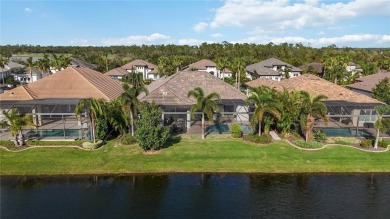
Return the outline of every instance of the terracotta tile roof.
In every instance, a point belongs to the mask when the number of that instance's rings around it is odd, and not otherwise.
[[[98,99],[111,100],[119,96],[123,91],[121,82],[112,79],[108,76],[104,75],[101,73],[88,68],[80,67],[68,67],[66,69],[27,85],[13,89],[2,94],[0,94],[0,100],[20,100],[43,99],[53,99],[88,98],[90,97]]]
[[[124,69],[121,67],[117,67],[119,68],[112,69],[109,71],[105,73],[104,74],[108,76],[123,76],[128,74],[130,72],[128,72]]]
[[[338,85],[316,76],[309,74],[303,75],[278,82],[270,81],[271,80],[257,79],[251,82],[251,84],[246,83],[247,85],[252,87],[254,86],[263,85],[273,87],[278,90],[283,90],[283,87],[289,90],[306,91],[313,95],[318,95],[322,94],[328,97],[325,101],[340,101],[352,103],[370,103],[381,104],[381,102],[365,95],[354,92],[348,89]],[[255,82],[259,80],[261,82]]]
[[[279,89],[280,87],[280,83],[277,81],[269,79],[263,78],[260,78],[253,80],[246,83],[245,84],[250,87],[254,87],[267,86],[271,88]]]
[[[196,71],[194,75],[194,71],[182,71],[172,75],[163,77],[153,82],[147,87],[149,91],[149,95],[141,94],[139,97],[140,100],[150,102],[154,101],[157,105],[167,105],[186,106],[194,104],[195,100],[193,97],[189,98],[187,97],[188,91],[192,90],[197,87],[202,87],[206,95],[212,92],[220,93],[222,101],[242,101],[246,99],[246,96],[241,92],[229,84],[228,84],[206,72]]]
[[[273,75],[273,76],[278,75],[282,74],[281,73],[272,69],[270,69],[274,66],[287,66],[291,68],[292,70],[296,72],[297,71],[301,72],[302,71],[301,69],[284,62],[275,58],[271,58],[254,64],[248,65],[246,68],[247,71],[253,73],[256,71],[259,75],[264,75],[269,76]]]
[[[155,65],[151,63],[144,60],[139,59],[135,59],[137,60],[134,60],[122,66],[123,69],[128,70],[132,69],[134,67],[135,69],[135,66],[143,66],[153,70],[156,71],[158,70],[158,66]]]
[[[315,71],[320,74],[323,73],[324,67],[322,63],[318,62],[311,62],[313,63],[309,63],[301,66],[299,68],[303,70],[307,70],[311,65],[312,69],[313,67]]]
[[[216,63],[210,60],[206,59],[201,59],[203,60],[200,60],[187,66],[185,69],[189,69],[194,68],[198,70],[206,70],[208,66],[209,67],[216,67]]]
[[[390,80],[390,72],[385,72],[387,73],[379,73],[371,75],[356,79],[359,82],[349,85],[347,85],[347,87],[365,91],[370,92],[372,92],[372,89],[382,80],[386,78],[389,78]]]

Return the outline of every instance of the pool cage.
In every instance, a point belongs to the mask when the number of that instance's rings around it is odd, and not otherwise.
[[[32,115],[35,127],[24,127],[21,132],[25,135],[26,139],[45,140],[68,140],[87,139],[89,132],[89,123],[85,114],[78,118],[74,112],[78,99],[69,99],[65,100],[39,100],[12,102],[1,102],[1,111],[4,110],[9,113],[12,108],[18,109],[19,113],[22,114]],[[8,139],[12,139],[11,133],[7,130],[0,130],[0,139],[4,140]],[[0,117],[0,121],[6,118],[1,112]]]

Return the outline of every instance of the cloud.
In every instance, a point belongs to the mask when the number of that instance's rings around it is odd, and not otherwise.
[[[187,39],[179,39],[178,42],[179,45],[199,45],[205,42],[208,43],[215,43],[212,41],[208,41],[202,40],[191,38]]]
[[[164,44],[169,42],[171,38],[169,36],[158,33],[154,33],[150,35],[140,35],[130,36],[122,38],[106,38],[101,40],[101,42],[105,45],[143,45],[160,44]]]
[[[193,30],[196,32],[203,32],[208,26],[208,24],[204,22],[201,22],[197,24],[193,27]]]
[[[274,37],[265,35],[253,36],[248,37],[248,38],[237,41],[237,43],[248,43],[267,44],[272,41],[274,44],[289,43],[301,43],[309,45],[315,47],[319,47],[328,46],[332,44],[342,47],[359,46],[364,45],[364,47],[381,47],[385,46],[386,47],[390,46],[390,35],[361,34],[356,34],[352,35],[347,35],[336,37],[307,38],[296,36]]]
[[[223,35],[219,33],[214,33],[216,34],[211,34],[212,37],[218,38],[223,37]]]
[[[32,9],[27,7],[24,9],[24,11],[29,13],[32,12]]]
[[[347,2],[322,1],[320,4],[318,0],[295,1],[285,0],[226,0],[220,8],[216,9],[216,13],[214,19],[208,24],[211,28],[224,27],[243,27],[252,29],[258,31],[265,31],[269,32],[294,29],[300,29],[316,27],[330,27],[336,25],[338,22],[362,16],[368,15],[389,16],[390,14],[388,0],[375,0],[371,1],[363,0],[355,0]]]
[[[84,46],[88,45],[89,41],[86,39],[80,39],[76,38],[70,41],[71,46],[72,45],[80,45]]]

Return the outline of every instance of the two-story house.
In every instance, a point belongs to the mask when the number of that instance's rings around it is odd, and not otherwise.
[[[121,67],[122,68],[128,72],[131,73],[133,72],[140,73],[143,75],[143,79],[150,79],[155,80],[159,78],[158,69],[159,68],[155,65],[146,61],[138,59],[135,60],[130,62],[126,64]]]
[[[218,78],[225,78],[232,77],[232,71],[227,68],[222,69],[224,70],[217,69],[217,67],[216,63],[210,60],[206,59],[202,59],[202,60],[196,62],[189,65],[184,68],[184,70],[190,70],[194,71],[207,72],[213,75]]]
[[[301,69],[293,66],[289,64],[275,58],[271,58],[261,62],[246,66],[246,76],[252,80],[256,78],[265,78],[277,81],[280,81],[287,78],[291,78],[296,77],[301,75],[302,71]]]

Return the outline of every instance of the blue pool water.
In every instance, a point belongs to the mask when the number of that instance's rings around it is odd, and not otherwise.
[[[231,124],[219,123],[207,127],[206,130],[207,132],[222,133],[230,133],[230,128]],[[250,126],[245,124],[240,124],[241,129],[244,135],[245,134],[251,133],[253,132]]]
[[[341,129],[335,128],[320,128],[321,132],[325,133],[327,136],[334,137],[340,136],[343,137],[347,137],[356,136],[356,129],[340,128]],[[368,132],[365,130],[358,130],[358,134],[357,137],[372,137],[372,135]]]
[[[56,137],[54,136],[63,137],[64,135],[64,130],[60,129],[56,129],[54,130],[38,130],[28,131],[26,134],[27,137]],[[80,130],[71,129],[67,129],[66,131],[65,129],[65,136],[68,137],[79,137],[79,132]]]

